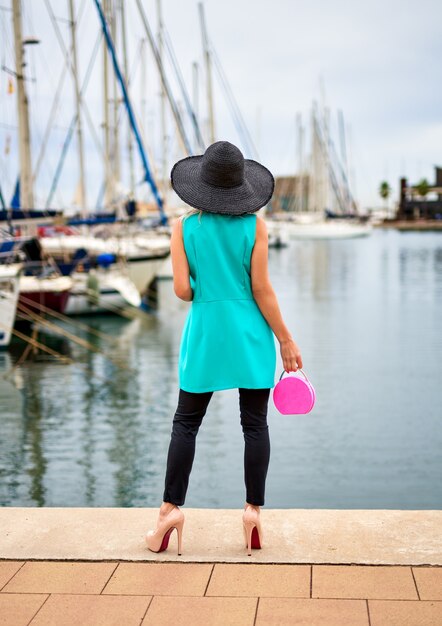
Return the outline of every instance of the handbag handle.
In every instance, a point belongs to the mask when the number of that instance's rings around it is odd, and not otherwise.
[[[310,382],[307,376],[303,370],[302,368],[298,368],[297,372],[299,372],[298,371],[302,373],[305,379],[310,383]],[[289,374],[291,372],[286,372],[284,369],[279,379],[279,381],[281,380],[284,374],[285,373]],[[295,373],[296,373],[296,372],[292,372]]]

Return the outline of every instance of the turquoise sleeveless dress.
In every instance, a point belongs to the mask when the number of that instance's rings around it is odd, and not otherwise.
[[[261,312],[253,296],[251,285],[251,255],[255,240],[257,215],[253,214],[235,216],[204,212],[201,216],[195,213],[183,220],[182,225],[183,240],[190,271],[190,284],[193,290],[193,299],[182,330],[179,352],[179,387],[185,391],[198,393],[235,388],[272,388],[275,383],[276,351],[273,331]]]

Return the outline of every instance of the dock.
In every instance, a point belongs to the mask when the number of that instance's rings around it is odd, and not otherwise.
[[[373,226],[377,228],[382,228],[386,229],[390,228],[402,231],[416,231],[420,232],[429,231],[442,231],[442,220],[437,220],[428,219],[424,220],[386,220],[383,222],[377,223]]]
[[[442,622],[442,510],[390,510],[262,509],[263,547],[248,556],[243,539],[240,509],[199,509],[182,507],[185,514],[182,555],[177,556],[177,534],[172,533],[168,549],[161,553],[149,552],[144,543],[144,533],[155,526],[158,508],[25,508],[5,507],[0,510],[0,612],[2,624],[42,626],[47,624],[92,626],[141,624],[225,626],[281,624],[375,626],[439,626]]]

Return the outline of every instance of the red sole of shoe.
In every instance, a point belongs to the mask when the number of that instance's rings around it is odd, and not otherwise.
[[[163,538],[163,540],[159,550],[157,551],[159,552],[164,551],[168,546],[170,536],[173,530],[173,527],[166,532],[166,533]]]
[[[261,548],[258,531],[256,526],[254,526],[252,530],[251,541],[251,548],[257,549]]]

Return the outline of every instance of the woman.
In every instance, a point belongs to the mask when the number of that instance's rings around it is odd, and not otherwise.
[[[268,399],[274,383],[276,362],[275,335],[279,342],[284,369],[288,372],[302,368],[302,358],[298,347],[284,323],[268,274],[268,237],[265,221],[256,215],[256,211],[268,203],[274,191],[274,178],[268,169],[255,161],[245,159],[237,147],[225,140],[209,145],[204,155],[182,159],[175,164],[171,173],[172,186],[180,198],[195,209],[174,223],[171,240],[171,251],[175,295],[186,301],[192,301],[182,333],[179,356],[179,400],[173,423],[167,462],[164,492],[156,529],[147,532],[146,541],[150,550],[158,552],[167,548],[171,532],[176,528],[178,535],[178,554],[181,554],[184,514],[179,507],[184,504],[195,451],[195,439],[214,391],[238,387],[241,423],[245,442],[244,459],[244,477],[246,489],[246,501],[243,513],[243,527],[248,553],[262,546],[262,527],[260,521],[260,506],[264,505],[265,484],[270,455],[270,444],[267,420]]]

